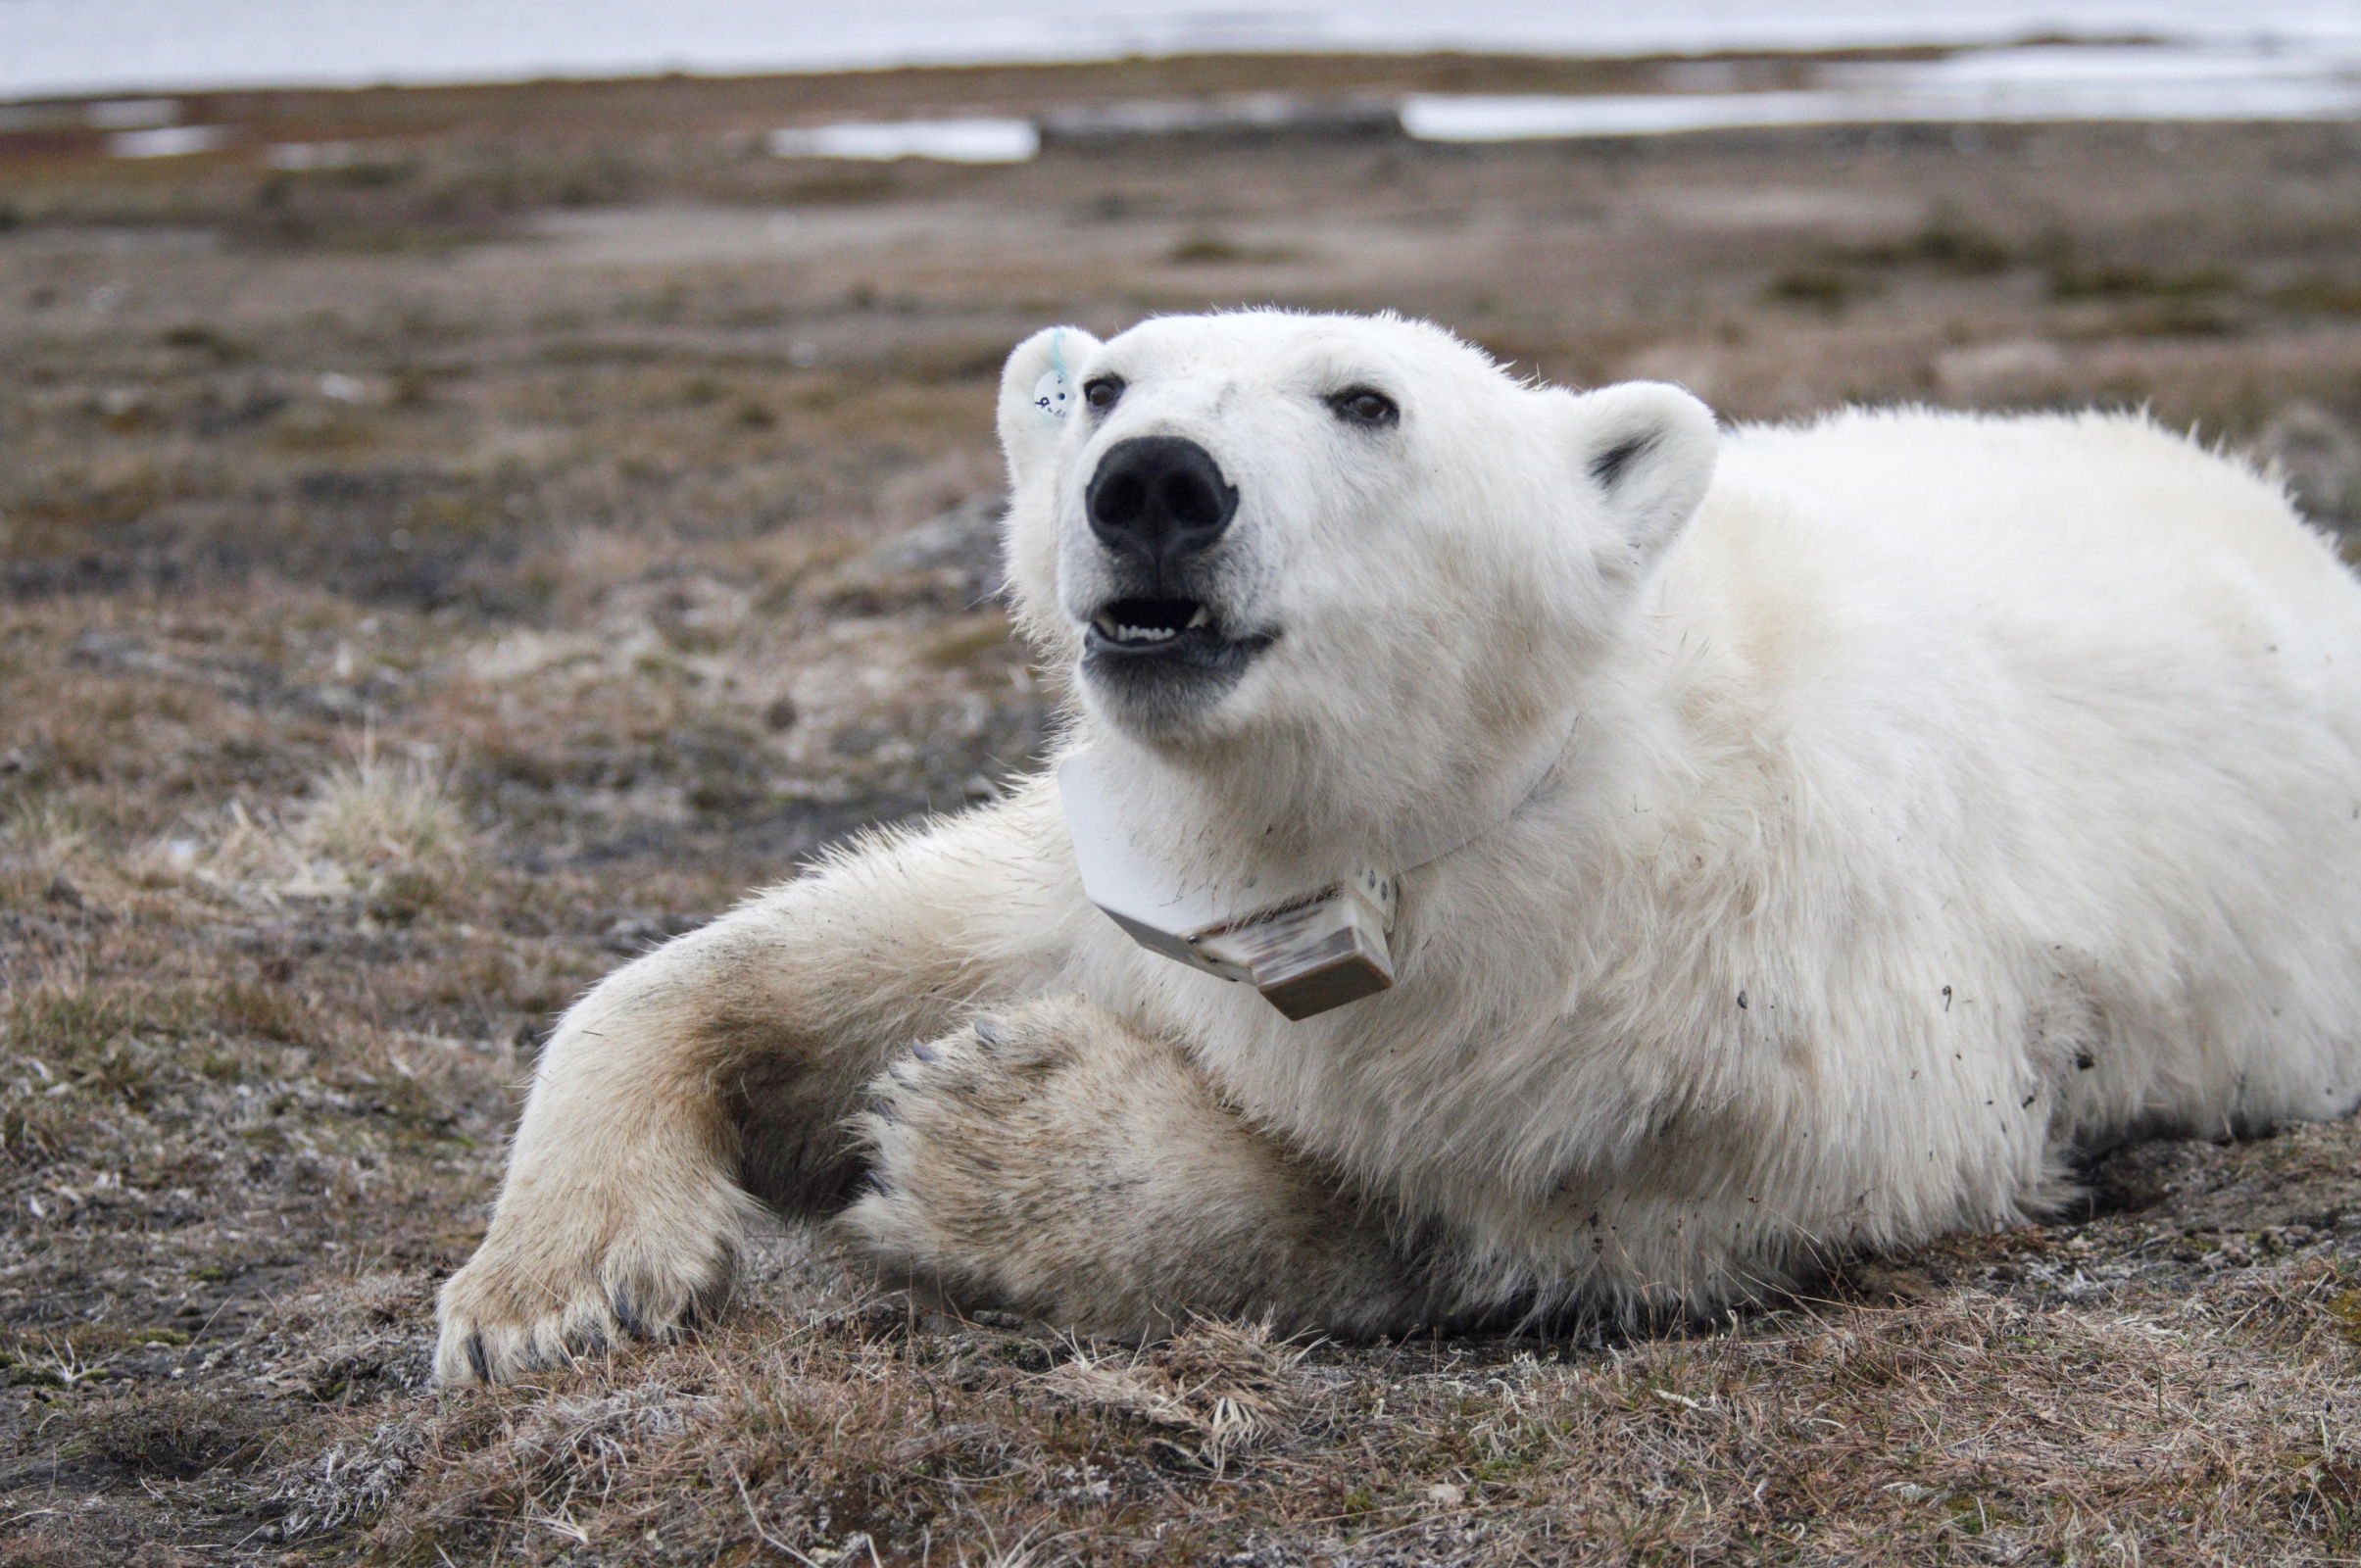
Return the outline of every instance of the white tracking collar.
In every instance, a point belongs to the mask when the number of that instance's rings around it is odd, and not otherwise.
[[[1243,911],[1161,866],[1119,818],[1115,803],[1120,798],[1103,753],[1087,748],[1068,757],[1057,769],[1060,794],[1086,896],[1144,948],[1228,981],[1247,981],[1291,1020],[1305,1018],[1393,986],[1395,974],[1390,937],[1396,923],[1402,874],[1450,855],[1503,824],[1534,793],[1557,763],[1572,733],[1571,723],[1530,757],[1480,808],[1415,838],[1398,853],[1398,868],[1363,862],[1342,879],[1254,904]]]

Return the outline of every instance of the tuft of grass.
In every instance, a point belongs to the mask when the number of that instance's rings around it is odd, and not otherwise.
[[[1860,290],[1855,283],[1838,271],[1826,269],[1798,269],[1779,274],[1765,287],[1764,298],[1768,303],[1813,308],[1833,315],[1843,312]]]
[[[23,900],[35,894],[44,897],[75,854],[88,840],[88,832],[71,811],[52,799],[37,798],[18,800],[5,813],[0,813],[0,897]]]
[[[10,1057],[36,1059],[55,1069],[74,1069],[96,1063],[127,1039],[143,1035],[176,1037],[187,1029],[191,1011],[179,999],[93,985],[75,978],[10,989],[0,1000],[0,1046]]]
[[[352,757],[314,775],[301,799],[283,809],[250,808],[236,797],[216,811],[199,814],[194,835],[170,836],[150,848],[137,869],[149,881],[185,876],[237,898],[333,897],[359,891],[371,917],[405,926],[434,905],[471,866],[475,843],[452,791],[450,771],[424,755],[388,758],[369,734]]]
[[[1953,203],[1942,203],[1907,243],[1889,242],[1849,249],[1839,253],[1842,260],[1864,266],[1894,267],[1917,265],[1961,276],[1987,276],[2008,270],[2020,261],[2017,248],[1970,218]]]
[[[395,760],[382,756],[373,735],[367,736],[353,761],[331,767],[317,782],[294,826],[295,841],[351,869],[407,866],[457,859],[466,854],[469,836],[449,788],[447,772],[417,754]]]
[[[59,1446],[66,1457],[100,1460],[153,1478],[183,1482],[224,1467],[236,1468],[264,1454],[277,1426],[267,1412],[192,1392],[110,1393],[75,1414],[73,1437]]]
[[[1181,267],[1252,264],[1278,265],[1303,260],[1298,252],[1284,247],[1268,246],[1248,246],[1219,233],[1200,232],[1186,235],[1173,243],[1164,256],[1168,264]]]
[[[2018,261],[2015,247],[1954,211],[1940,211],[1916,235],[1911,246],[1916,258],[1941,270],[1968,276],[1994,274],[2008,270]]]
[[[1078,1353],[1043,1378],[1044,1389],[1081,1409],[1131,1415],[1158,1432],[1176,1435],[1187,1445],[1174,1451],[1220,1474],[1231,1459],[1298,1423],[1311,1402],[1314,1391],[1302,1370],[1307,1347],[1274,1341],[1267,1324],[1200,1320],[1175,1339],[1144,1350],[1096,1354]]]
[[[2136,265],[2102,264],[2085,268],[2062,262],[2050,269],[2049,289],[2052,298],[2060,301],[2140,299],[2154,300],[2193,300],[2237,292],[2244,286],[2241,277],[2229,268],[2209,267],[2183,272],[2159,271]]]
[[[2273,303],[2292,311],[2342,318],[2361,318],[2361,283],[2327,277],[2312,277],[2286,285],[2271,292],[2270,297]]]
[[[320,1033],[316,1014],[285,987],[232,979],[214,987],[205,999],[214,1026],[232,1037],[290,1045],[315,1043]]]

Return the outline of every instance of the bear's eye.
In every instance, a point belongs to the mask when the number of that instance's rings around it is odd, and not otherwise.
[[[1393,400],[1372,388],[1356,387],[1333,394],[1326,400],[1337,416],[1350,423],[1371,427],[1392,426],[1400,421],[1400,410]]]
[[[1084,399],[1093,412],[1103,412],[1110,408],[1117,402],[1127,385],[1120,377],[1103,376],[1092,379],[1084,385]]]

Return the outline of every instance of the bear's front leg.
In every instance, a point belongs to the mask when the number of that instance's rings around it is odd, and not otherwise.
[[[1378,1207],[1353,1199],[1334,1176],[1246,1124],[1177,1047],[1145,1036],[1081,999],[1051,999],[996,1014],[915,1049],[871,1084],[874,1107],[861,1124],[872,1146],[871,1188],[840,1220],[891,1277],[957,1305],[1006,1307],[1079,1330],[1140,1339],[1167,1333],[1193,1315],[1268,1317],[1284,1332],[1319,1330],[1361,1336],[1403,1331],[1436,1320],[1446,1306],[1431,1267],[1398,1248]]]
[[[1071,939],[1041,908],[1059,872],[1036,847],[1052,843],[1056,795],[1039,787],[1000,805],[839,859],[616,971],[567,1013],[539,1059],[495,1213],[481,1249],[440,1293],[436,1375],[446,1383],[501,1379],[616,1338],[667,1335],[728,1294],[741,1238],[765,1205],[794,1217],[831,1213],[849,1197],[861,1160],[848,1125],[865,1082],[911,1042],[944,1032],[979,1001],[1023,994]]]

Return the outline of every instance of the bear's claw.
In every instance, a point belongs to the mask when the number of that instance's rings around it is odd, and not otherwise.
[[[759,1210],[755,1200],[723,1182],[702,1193],[674,1192],[669,1202],[611,1206],[608,1226],[576,1228],[503,1211],[476,1256],[444,1285],[439,1300],[440,1333],[433,1365],[436,1379],[446,1384],[502,1382],[536,1369],[564,1365],[636,1340],[667,1341],[688,1329],[728,1296],[736,1275],[739,1238]],[[552,1237],[570,1240],[566,1251],[553,1257]],[[577,1219],[595,1203],[585,1199],[567,1216]]]

